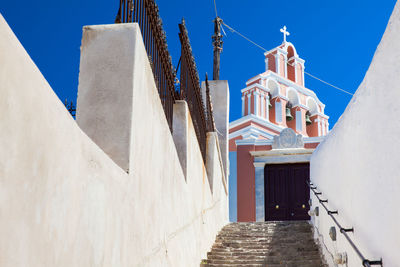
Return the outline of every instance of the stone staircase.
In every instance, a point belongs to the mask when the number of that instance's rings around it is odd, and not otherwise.
[[[327,266],[322,259],[319,249],[313,238],[311,227],[307,221],[295,221],[293,222],[231,223],[224,227],[218,235],[212,249],[208,254],[208,259],[202,261],[201,266],[208,267],[223,267],[228,266],[255,267],[276,267],[280,266],[287,267],[312,267]]]

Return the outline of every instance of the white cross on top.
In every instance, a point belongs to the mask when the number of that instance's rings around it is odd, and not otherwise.
[[[287,31],[287,27],[285,25],[281,30],[280,28],[280,32],[282,32],[284,36],[284,43],[286,43],[286,36],[288,36],[291,34]]]

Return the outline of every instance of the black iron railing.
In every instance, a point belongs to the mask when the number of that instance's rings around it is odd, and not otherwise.
[[[66,108],[74,119],[76,116],[76,107],[73,102],[72,100],[69,104],[67,98],[64,103],[64,104]]]
[[[186,100],[188,105],[204,162],[206,155],[206,140],[208,131],[215,131],[215,126],[213,116],[211,99],[209,91],[208,78],[206,78],[205,106],[204,104],[201,90],[200,81],[197,69],[184,20],[179,25],[180,32],[179,34],[181,45],[181,56],[177,69],[180,65],[180,72],[179,93],[175,88],[176,71],[173,66],[167,45],[165,33],[162,27],[162,23],[157,6],[153,0],[120,0],[120,4],[115,23],[126,23],[135,22],[139,24],[142,34],[145,46],[152,68],[154,76],[163,106],[171,131],[172,133],[173,105],[176,99]]]
[[[164,110],[171,132],[172,132],[173,106],[175,99],[175,88],[174,84],[176,76],[175,70],[173,66],[170,54],[168,50],[165,33],[163,29],[162,22],[160,17],[158,8],[154,0],[120,0],[120,4],[115,23],[128,23],[135,22],[139,24],[142,34],[143,40],[152,69],[160,97]]]
[[[321,205],[326,211],[328,215],[329,215],[340,230],[340,233],[344,235],[344,236],[356,253],[361,260],[362,262],[362,266],[366,267],[370,267],[372,265],[378,265],[383,266],[383,262],[382,259],[373,261],[366,259],[357,246],[356,246],[347,233],[350,232],[354,232],[354,228],[343,228],[342,226],[335,217],[336,216],[333,216],[338,214],[338,210],[329,210],[325,203],[328,203],[328,199],[322,199],[321,200],[320,195],[322,195],[322,192],[317,192],[316,189],[318,188],[311,183],[307,183],[307,184],[318,200]]]
[[[206,114],[202,98],[200,82],[196,64],[193,55],[184,19],[182,21],[179,25],[180,32],[179,34],[181,45],[180,90],[180,98],[187,101],[190,112],[202,155],[204,162],[206,155],[206,143],[207,131]]]

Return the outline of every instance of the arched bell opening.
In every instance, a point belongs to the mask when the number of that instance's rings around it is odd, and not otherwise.
[[[294,62],[295,64],[294,58],[295,54],[294,49],[292,46],[289,46],[287,49],[288,54],[287,55],[287,78],[290,80],[294,82],[296,82],[295,71],[295,67]]]
[[[294,118],[292,114],[292,110],[293,106],[291,102],[289,100],[286,105],[285,111],[286,121],[289,122],[290,122],[295,119]]]
[[[318,122],[317,120],[318,118],[319,108],[314,98],[309,97],[306,102],[306,104],[308,108],[308,110],[306,114],[306,131],[308,136],[311,137],[315,137],[319,136],[318,126]],[[311,122],[307,124],[307,115],[308,115]]]
[[[272,108],[272,98],[270,93],[268,91],[267,96],[267,101],[266,105],[269,110]]]
[[[311,117],[310,119],[311,115],[311,114],[308,110],[305,115],[305,118],[306,126],[310,126],[312,124]]]

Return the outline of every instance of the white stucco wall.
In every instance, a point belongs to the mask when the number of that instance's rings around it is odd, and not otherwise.
[[[219,144],[221,149],[221,153],[225,171],[227,178],[229,175],[229,111],[229,98],[230,98],[228,81],[224,80],[210,80],[209,82],[210,96],[212,104],[213,110],[213,114],[216,130],[218,132]],[[206,89],[205,82],[202,82],[202,96],[205,104],[205,93]]]
[[[146,57],[138,28],[136,24],[92,27],[93,31],[98,31],[87,45],[98,46],[95,35],[114,33],[97,57],[113,52],[118,43],[129,50],[136,47],[132,65],[137,64],[131,91],[132,99],[132,127],[128,129],[130,136],[130,174],[121,168],[80,129],[61,103],[2,17],[0,16],[0,230],[0,266],[8,267],[27,266],[183,266],[199,266],[200,261],[211,247],[217,233],[228,220],[228,202],[221,174],[216,167],[212,194],[193,127],[189,122],[188,137],[188,176],[186,182],[181,168],[173,140],[166,121]],[[133,35],[135,44],[128,42],[129,38],[119,38],[118,34]],[[107,68],[93,68],[94,71],[103,71],[92,75],[107,75]]]
[[[339,210],[337,218],[346,228],[354,227],[355,232],[349,234],[366,258],[370,260],[379,260],[382,256],[384,266],[399,266],[400,258],[398,251],[400,247],[400,210],[399,206],[400,200],[400,159],[399,155],[400,147],[400,122],[399,118],[400,80],[400,3],[398,2],[392,15],[384,35],[377,49],[370,67],[363,81],[343,115],[323,143],[318,146],[311,159],[311,180],[323,193],[322,198],[328,198],[330,210]],[[335,224],[320,206],[320,217],[313,217],[313,223],[320,233],[319,240],[324,243],[326,257],[330,258],[330,253],[347,252],[349,259],[348,267],[361,266],[361,262],[337,228],[338,242],[333,242],[329,237],[329,228]],[[314,197],[312,209],[319,204]]]

